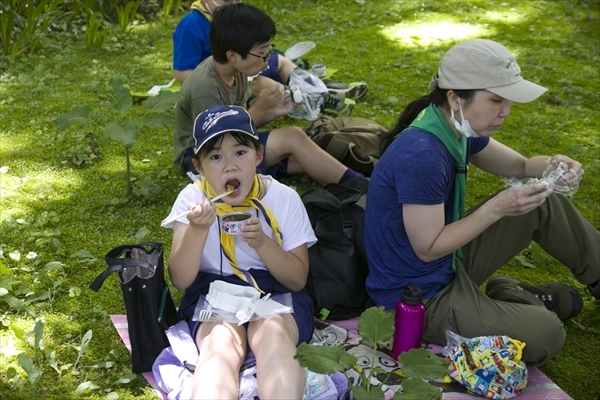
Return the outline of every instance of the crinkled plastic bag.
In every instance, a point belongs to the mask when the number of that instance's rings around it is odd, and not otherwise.
[[[441,351],[442,356],[447,356],[451,351],[462,343],[468,340],[468,339],[451,331],[447,329],[445,331],[447,344]]]
[[[462,385],[471,393],[494,399],[510,399],[522,393],[527,386],[528,372],[525,363],[521,361],[522,351],[525,346],[525,343],[512,339],[507,336],[483,336],[467,340],[456,347],[446,356],[450,376]]]
[[[316,47],[316,43],[311,41],[303,41],[305,42],[300,42],[292,46],[285,51],[285,57],[290,60],[298,58],[304,55],[315,47]]]
[[[577,191],[579,184],[576,173],[572,171],[568,165],[562,161],[557,164],[548,164],[542,175],[542,179],[536,178],[531,178],[524,182],[516,178],[503,178],[508,187],[539,186],[540,188],[551,189],[572,199]]]
[[[290,117],[300,119],[313,120],[319,116],[324,100],[328,93],[328,90],[324,82],[320,80],[317,76],[303,69],[297,68],[290,73],[289,87],[296,87],[302,92],[303,100],[301,104],[288,114]]]

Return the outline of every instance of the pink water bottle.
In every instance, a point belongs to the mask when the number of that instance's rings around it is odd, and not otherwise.
[[[423,327],[424,323],[425,307],[420,289],[415,285],[407,285],[403,290],[400,300],[396,303],[395,314],[395,329],[393,337],[392,354],[394,360],[396,360],[400,354],[414,348],[420,348],[422,343]]]

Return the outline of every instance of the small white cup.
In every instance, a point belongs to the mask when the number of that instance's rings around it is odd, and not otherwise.
[[[234,235],[238,235],[241,231],[241,227],[247,224],[247,221],[253,216],[249,213],[245,212],[234,212],[221,216],[221,227],[222,231],[228,234]]]
[[[319,78],[327,76],[326,75],[326,66],[323,64],[316,64],[312,66],[312,70],[314,74],[318,76]]]

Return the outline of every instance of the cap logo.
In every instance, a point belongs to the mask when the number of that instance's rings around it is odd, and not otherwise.
[[[521,71],[521,69],[514,58],[511,58],[505,68],[508,69],[512,67],[515,71],[516,72],[514,76],[519,76]]]
[[[227,116],[236,115],[240,113],[236,110],[231,109],[231,110],[220,112],[216,112],[208,113],[202,126],[202,131],[206,131],[215,125],[219,120],[220,119]]]

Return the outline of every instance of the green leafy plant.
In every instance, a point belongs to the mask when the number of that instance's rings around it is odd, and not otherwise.
[[[17,0],[10,0],[0,3],[0,38],[2,54],[10,59],[14,59],[17,55],[27,51],[34,51],[38,46],[43,28],[48,27],[57,15],[56,7],[60,4],[60,0],[40,0],[36,1],[32,0],[23,1]]]
[[[85,29],[85,42],[88,47],[101,47],[105,42],[109,32],[105,29],[107,24],[102,14],[98,12],[91,11],[88,16],[86,20]]]
[[[181,7],[181,0],[164,0],[163,3],[161,19],[163,24],[167,24],[170,16],[173,11],[175,18],[178,14]]]
[[[115,6],[117,13],[118,26],[125,32],[129,32],[129,26],[134,20],[136,16],[139,7],[141,3],[141,0],[136,0],[134,1],[126,1],[124,5],[117,5]]]
[[[43,362],[43,355],[41,351],[43,348],[42,338],[44,327],[42,320],[37,320],[34,329],[28,333],[23,333],[17,329],[13,328],[18,338],[29,344],[34,350],[34,357],[33,361],[26,353],[21,353],[18,358],[18,363],[25,372],[27,374],[29,382],[32,387],[33,394],[35,399],[36,387],[37,383],[41,379],[43,372],[42,364]],[[28,340],[33,337],[32,341]]]
[[[129,112],[133,104],[133,99],[128,88],[122,85],[121,79],[111,78],[109,82],[115,93],[115,101],[107,104],[106,108],[116,117],[104,126],[103,133],[98,142],[103,146],[112,141],[117,141],[125,148],[126,160],[126,168],[125,175],[127,183],[127,195],[134,194],[152,200],[161,189],[148,179],[137,182],[134,189],[133,182],[137,180],[131,176],[132,164],[130,158],[130,150],[137,140],[138,134],[143,127],[154,128],[164,126],[172,128],[175,126],[173,117],[167,114],[182,97],[179,92],[162,91],[156,96],[150,97],[142,103],[145,108],[145,112],[141,118],[137,119],[129,117]],[[87,129],[91,119],[92,110],[88,105],[75,107],[55,120],[55,127],[60,131],[64,131],[75,124]],[[115,204],[114,198],[108,201],[109,204]],[[76,134],[81,135],[83,129],[79,129]],[[120,203],[121,199],[116,199],[116,203]]]
[[[357,366],[357,357],[338,347],[315,346],[304,343],[297,348],[296,358],[302,366],[313,372],[321,374],[332,374],[338,372],[345,372],[350,369],[354,369],[359,375],[361,385],[353,388],[353,395],[357,400],[370,399],[384,399],[385,395],[380,386],[372,386],[371,377],[375,374],[387,374],[382,386],[390,376],[388,372],[381,368],[374,366],[377,349],[391,340],[394,330],[392,314],[388,313],[381,307],[372,307],[363,312],[358,323],[358,330],[364,341],[372,344],[373,350],[369,372]],[[447,375],[447,366],[444,359],[433,355],[425,349],[413,349],[400,355],[399,360],[403,366],[400,370],[405,377],[402,382],[403,392],[394,394],[394,399],[441,399],[441,392],[423,380],[440,379]]]

